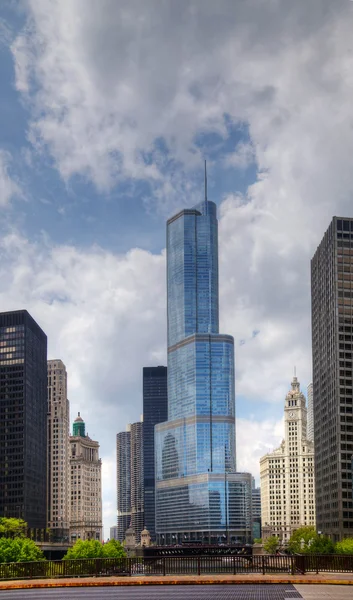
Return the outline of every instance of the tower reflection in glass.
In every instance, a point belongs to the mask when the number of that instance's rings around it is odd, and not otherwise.
[[[155,426],[156,500],[156,523],[157,543],[171,543],[189,541],[217,542],[226,540],[246,542],[251,534],[251,475],[236,473],[235,431],[234,353],[233,336],[219,334],[218,251],[218,226],[216,205],[206,199],[191,209],[184,209],[167,221],[167,299],[168,321],[168,421]]]

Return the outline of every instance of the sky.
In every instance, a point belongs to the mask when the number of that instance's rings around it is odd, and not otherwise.
[[[101,443],[105,537],[116,520],[115,435],[142,414],[142,367],[166,364],[166,284],[165,220],[183,207],[191,207],[203,198],[203,160],[208,159],[208,197],[219,205],[220,331],[234,336],[236,356],[237,468],[259,477],[259,458],[282,440],[284,399],[295,368],[304,393],[311,380],[310,261],[333,215],[353,217],[353,2],[344,0],[134,0],[0,0],[0,311],[26,308],[48,335],[48,359],[61,358],[67,367],[72,421],[80,410],[89,435]]]

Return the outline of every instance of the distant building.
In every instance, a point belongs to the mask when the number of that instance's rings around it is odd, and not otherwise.
[[[347,537],[353,537],[353,504],[351,462],[351,456],[353,452],[352,408],[353,392],[353,295],[352,290],[353,274],[353,218],[333,218],[320,243],[311,262],[312,334],[314,427],[316,494],[316,515],[317,529],[331,537],[334,542]]]
[[[30,528],[46,528],[47,524],[47,351],[47,336],[26,310],[0,313],[0,516],[20,518],[24,519]]]
[[[85,432],[85,424],[79,413],[73,425],[73,434],[70,438],[71,495],[70,510],[70,537],[71,541],[95,539],[102,540],[103,527],[102,520],[101,462],[99,455],[99,443],[91,439]]]
[[[143,458],[144,464],[143,468],[144,476],[144,517],[145,525],[153,541],[155,540],[155,473],[154,440],[154,433],[155,425],[167,420],[168,416],[167,377],[167,367],[163,366],[155,367],[143,367]]]
[[[307,398],[308,402],[307,413],[307,436],[308,440],[314,441],[314,417],[313,394],[313,383],[310,383],[307,388]]]
[[[140,543],[141,532],[144,528],[144,497],[143,474],[143,421],[127,425],[127,431],[118,433],[117,436],[117,520],[118,540],[122,542],[126,539],[126,530],[133,531],[137,544]]]
[[[48,481],[47,488],[48,498],[47,502],[48,512],[48,527],[54,531],[58,537],[67,537],[69,533],[70,490],[69,445],[70,425],[69,402],[67,398],[67,376],[65,364],[60,359],[48,360],[48,415],[47,420],[48,428],[47,432],[48,438]]]
[[[137,543],[139,544],[141,540],[141,532],[144,528],[144,493],[143,470],[143,422],[138,422],[131,424],[131,526],[135,533]]]
[[[118,540],[118,530],[117,526],[114,526],[110,527],[110,540],[115,539],[113,540]]]
[[[127,425],[127,431],[118,433],[116,437],[117,467],[117,539],[122,543],[125,539],[125,534],[131,523],[131,425]]]
[[[260,487],[256,488],[255,485],[255,481],[253,478],[252,497],[252,531],[253,539],[257,539],[261,538],[261,491]]]
[[[277,535],[282,543],[287,543],[294,530],[304,526],[315,526],[315,492],[314,469],[314,443],[307,439],[307,413],[304,396],[300,390],[300,385],[295,375],[292,380],[291,389],[285,398],[285,437],[278,449],[261,457],[260,462],[261,501],[262,536],[263,540],[272,535]]]

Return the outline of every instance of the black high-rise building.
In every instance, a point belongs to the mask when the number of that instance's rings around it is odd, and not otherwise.
[[[151,539],[155,541],[155,474],[154,451],[154,428],[156,424],[167,421],[168,415],[167,388],[167,367],[163,366],[156,367],[143,367],[143,446],[144,468],[144,500],[145,526],[149,531],[151,535]]]
[[[351,457],[353,449],[353,297],[353,219],[334,217],[319,246],[311,262],[313,381],[313,407],[314,429],[316,507],[316,529],[332,537],[334,541],[353,535],[353,511]]]
[[[31,528],[46,528],[47,436],[47,338],[45,334],[26,310],[0,313],[0,516],[23,518]]]

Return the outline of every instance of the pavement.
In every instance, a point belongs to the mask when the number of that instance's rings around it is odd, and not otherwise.
[[[353,585],[353,573],[309,573],[305,575],[270,574],[266,575],[250,574],[229,575],[225,574],[215,575],[182,575],[178,576],[172,575],[161,576],[145,575],[126,577],[85,577],[67,578],[22,580],[0,581],[0,600],[2,590],[53,588],[75,588],[124,586],[125,588],[133,586],[152,586],[215,585],[219,586],[224,585],[266,585],[271,584],[280,585],[291,584],[297,586],[303,585],[348,586]],[[326,596],[314,596],[322,598]]]
[[[16,589],[0,591],[0,600],[152,600],[260,600],[288,600],[292,599],[313,600],[352,600],[352,587],[345,585],[295,585],[291,583],[281,584],[277,583],[271,584],[255,584],[250,582],[246,584],[230,585],[223,585],[216,583],[209,585],[156,585],[104,586],[72,588],[62,587],[35,589]]]

